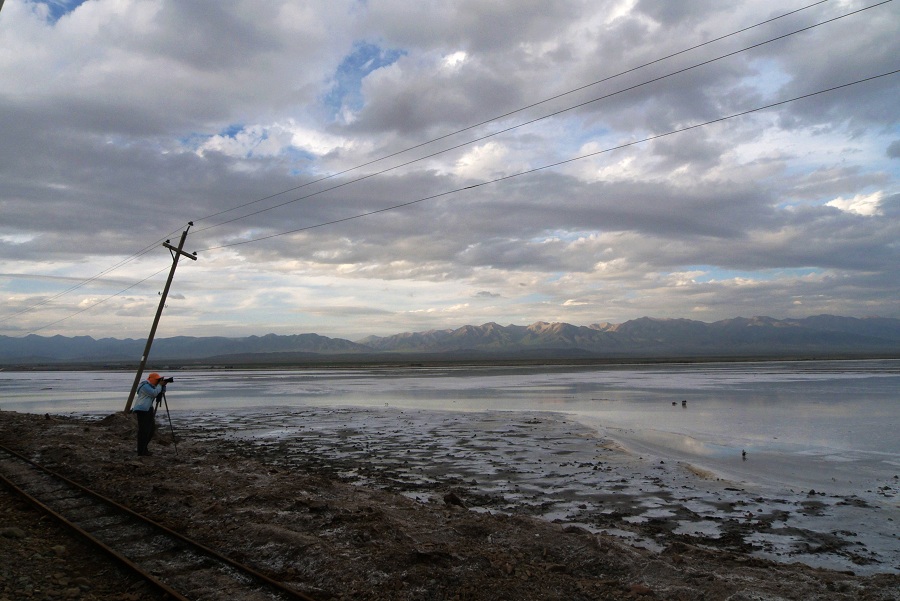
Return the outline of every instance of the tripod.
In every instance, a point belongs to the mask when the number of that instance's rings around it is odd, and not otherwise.
[[[165,393],[165,388],[163,388],[163,391],[159,393],[156,398],[156,406],[154,414],[159,408],[161,402],[164,404],[170,426],[170,430],[172,435],[172,439],[176,455],[177,453],[177,444],[173,426],[169,410]]]

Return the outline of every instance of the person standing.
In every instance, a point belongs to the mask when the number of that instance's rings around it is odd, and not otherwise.
[[[138,424],[137,443],[137,452],[139,456],[147,456],[151,455],[148,449],[148,445],[153,436],[155,428],[155,413],[154,402],[165,390],[165,380],[160,374],[153,372],[138,387],[136,399],[132,406],[132,410],[136,416]]]

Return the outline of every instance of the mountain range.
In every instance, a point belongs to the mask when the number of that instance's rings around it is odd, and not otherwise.
[[[709,323],[685,319],[640,318],[619,324],[599,323],[586,326],[540,322],[525,326],[488,323],[479,326],[467,325],[459,328],[398,334],[384,337],[370,336],[356,342],[314,334],[253,336],[240,338],[183,336],[157,339],[152,346],[151,361],[176,361],[187,364],[279,364],[330,361],[442,360],[591,359],[644,358],[648,359],[709,358],[880,356],[900,356],[900,319],[871,317],[861,318],[821,315],[798,319],[776,319],[768,317],[736,318]],[[146,340],[31,335],[21,338],[0,336],[0,364],[7,366],[74,363],[133,364],[139,360]]]

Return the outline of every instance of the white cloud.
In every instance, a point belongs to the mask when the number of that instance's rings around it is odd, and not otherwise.
[[[466,61],[468,57],[467,53],[464,51],[457,51],[448,55],[443,58],[443,62],[444,66],[452,71],[460,69]]]
[[[487,180],[508,173],[509,167],[506,161],[510,151],[502,144],[495,142],[489,142],[485,144],[474,147],[456,162],[456,173],[465,178]]]
[[[863,194],[859,194],[849,199],[845,199],[840,197],[826,203],[827,206],[834,207],[846,212],[864,216],[877,216],[883,214],[880,207],[883,194],[879,191],[868,195]]]
[[[35,239],[35,235],[26,233],[20,233],[0,234],[0,242],[11,244],[24,244]]]
[[[275,157],[291,150],[305,151],[320,156],[339,150],[353,149],[355,145],[346,139],[288,121],[284,124],[277,123],[269,125],[249,125],[230,135],[217,134],[202,141],[195,151],[202,156],[204,152],[213,151],[237,158],[258,157]]]

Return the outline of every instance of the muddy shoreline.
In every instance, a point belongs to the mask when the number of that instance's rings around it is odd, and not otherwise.
[[[652,473],[625,474],[630,465],[618,450],[583,438],[574,423],[524,417],[478,422],[448,415],[444,422],[428,416],[433,432],[423,432],[423,418],[378,413],[396,427],[391,432],[371,413],[358,411],[287,419],[282,415],[256,412],[221,420],[212,415],[176,420],[177,450],[162,427],[151,458],[134,457],[134,422],[120,413],[95,420],[0,412],[1,441],[159,520],[295,586],[318,599],[811,599],[897,599],[900,579],[895,572],[865,575],[798,564],[789,556],[776,563],[756,555],[767,531],[784,529],[792,512],[828,513],[840,502],[815,493],[795,506],[766,499],[742,505],[727,497],[720,502],[720,521],[673,493],[673,482]],[[850,543],[848,534],[823,536],[796,527],[797,536],[805,536],[805,555],[832,555],[867,565],[880,559]],[[679,530],[678,524],[719,522],[715,537]],[[565,483],[583,481],[587,472],[598,478],[588,500],[583,490]],[[523,450],[522,440],[544,444],[537,456]],[[584,445],[594,445],[594,461],[578,461]],[[548,494],[547,479],[561,483]]]

